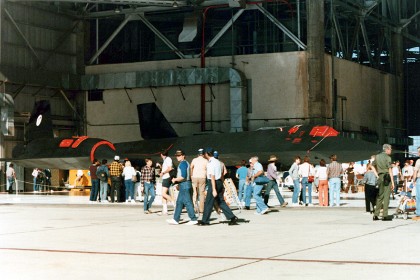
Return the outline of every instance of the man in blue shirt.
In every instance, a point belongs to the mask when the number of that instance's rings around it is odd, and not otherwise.
[[[246,161],[242,159],[241,166],[236,172],[236,178],[240,179],[239,180],[238,189],[238,195],[239,201],[243,202],[243,198],[245,198],[246,188],[246,179],[248,171],[247,167],[246,166]]]
[[[174,218],[166,221],[172,225],[178,225],[183,207],[185,206],[190,220],[186,225],[193,225],[197,224],[197,219],[195,215],[193,204],[191,198],[191,189],[192,187],[190,175],[190,167],[189,163],[185,159],[185,153],[181,150],[177,150],[175,154],[176,158],[180,162],[177,169],[177,177],[172,179],[172,184],[178,183],[179,187],[179,192],[177,200],[175,209]]]

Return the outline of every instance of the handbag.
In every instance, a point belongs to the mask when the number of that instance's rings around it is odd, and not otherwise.
[[[310,183],[314,182],[314,176],[313,175],[309,175],[308,178],[308,182]]]
[[[264,175],[262,176],[257,177],[254,181],[257,185],[262,185],[266,184],[270,181],[267,176]]]

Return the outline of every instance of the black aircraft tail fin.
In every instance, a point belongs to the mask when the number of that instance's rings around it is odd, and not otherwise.
[[[49,101],[45,100],[41,100],[36,102],[35,103],[34,108],[31,114],[29,121],[28,127],[26,131],[26,140],[29,142],[35,139],[44,138],[54,138],[52,121],[51,116],[51,109]]]
[[[146,140],[168,138],[177,137],[177,134],[155,103],[145,103],[143,104],[138,104],[137,107],[140,126],[140,131],[142,138]]]

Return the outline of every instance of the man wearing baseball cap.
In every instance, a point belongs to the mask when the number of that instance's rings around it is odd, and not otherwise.
[[[123,165],[119,162],[120,158],[117,154],[114,158],[114,160],[111,164],[109,170],[110,175],[111,179],[111,192],[110,194],[111,198],[111,202],[114,203],[115,197],[115,191],[117,194],[117,202],[121,202],[120,198],[121,186],[121,176],[123,169]]]
[[[172,184],[179,184],[179,193],[177,198],[175,211],[173,219],[167,220],[168,223],[172,225],[178,225],[183,207],[185,206],[190,220],[186,225],[193,225],[197,224],[197,219],[195,215],[190,193],[191,189],[190,170],[190,165],[185,159],[185,153],[181,150],[177,150],[175,155],[179,163],[177,170],[177,174],[176,178],[172,178]]]
[[[198,156],[192,160],[191,165],[191,177],[193,192],[193,204],[196,211],[197,212],[203,213],[204,209],[205,192],[206,180],[206,169],[208,160],[204,158],[204,149],[200,148],[198,151]],[[197,197],[199,201],[199,207],[197,204]]]
[[[229,225],[238,225],[238,219],[233,213],[224,200],[224,188],[222,180],[221,182],[222,175],[222,171],[220,162],[214,157],[214,150],[211,148],[206,148],[204,151],[204,155],[207,160],[208,158],[207,171],[207,192],[203,215],[201,222],[197,225],[204,226],[210,225],[210,218],[215,201],[219,204],[219,206],[222,210],[227,219],[230,220]]]

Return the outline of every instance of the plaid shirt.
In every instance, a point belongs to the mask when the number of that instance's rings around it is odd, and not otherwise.
[[[123,168],[122,164],[117,161],[115,161],[111,163],[109,170],[110,176],[120,176],[122,173]]]
[[[146,182],[154,182],[155,180],[155,169],[154,167],[150,167],[146,165],[141,169],[141,183],[143,184]]]

